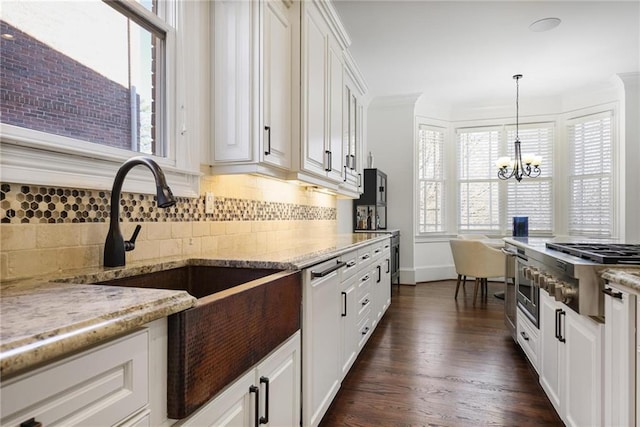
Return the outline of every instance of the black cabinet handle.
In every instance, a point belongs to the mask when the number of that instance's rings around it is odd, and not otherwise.
[[[270,381],[268,377],[261,376],[260,379],[260,384],[265,384],[265,416],[259,418],[259,424],[267,424],[269,421],[269,398],[270,394],[269,389],[269,385]]]
[[[622,300],[622,296],[623,296],[622,292],[617,292],[610,288],[606,288],[602,290],[603,293],[612,297],[618,299]]]
[[[529,338],[523,330],[521,333],[521,335],[525,341],[529,341]]]
[[[255,393],[255,404],[254,419],[255,417],[254,423],[254,427],[258,427],[260,423],[259,410],[259,401],[260,403],[259,394],[259,389],[257,386],[253,385],[249,387],[249,393]]]
[[[136,225],[135,229],[129,241],[124,241],[125,247],[125,251],[131,251],[135,249],[135,242],[140,231],[142,227],[139,223],[138,225]]]
[[[367,306],[365,305],[369,304],[370,300],[368,298],[366,299],[363,301],[362,301],[361,305],[363,306]]]
[[[343,291],[341,294],[343,298],[343,311],[341,315],[341,317],[346,317],[347,315],[347,293]]]
[[[386,260],[387,264],[387,268],[386,273],[390,273],[390,260],[388,257]]]
[[[370,328],[369,327],[365,327],[365,328],[361,333],[363,336],[367,334],[368,333]]]
[[[555,338],[559,340],[560,338],[559,326],[560,324],[559,316],[562,309],[556,309],[555,312]]]
[[[366,275],[362,277],[361,280],[363,282],[369,280],[369,275]]]
[[[366,260],[366,259],[370,258],[370,254],[366,254],[362,256],[361,257],[362,260]]]
[[[346,263],[344,262],[338,261],[335,265],[323,271],[319,272],[311,271],[311,275],[315,278],[320,277],[324,277],[337,270],[346,265]]]
[[[347,167],[345,164],[344,169],[344,175],[343,182],[346,182],[347,180]]]
[[[31,418],[26,421],[22,422],[20,425],[20,427],[42,427],[42,423],[39,422],[34,419],[36,418]]]
[[[347,269],[348,268],[350,268],[356,265],[356,261],[354,260],[350,261],[346,264]]]
[[[559,328],[558,326],[559,332],[559,341],[564,343],[566,341],[565,337],[562,336],[562,316],[566,316],[566,312],[563,310],[561,310],[559,314],[558,321],[559,319]]]
[[[360,173],[358,173],[358,188],[362,187],[362,174]]]
[[[381,266],[379,265],[377,265],[378,274],[378,278],[376,283],[380,283],[381,281]]]
[[[265,125],[264,130],[267,131],[267,147],[264,153],[266,155],[270,155],[271,153],[271,130],[270,126],[266,126]]]
[[[351,170],[355,170],[355,155],[349,155],[350,160],[351,158],[350,164],[350,168]]]

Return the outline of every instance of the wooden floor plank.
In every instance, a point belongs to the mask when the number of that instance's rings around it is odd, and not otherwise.
[[[320,425],[324,427],[341,426],[523,426],[563,426],[561,421],[540,386],[536,374],[528,364],[523,353],[510,337],[503,320],[503,301],[494,297],[493,293],[502,289],[502,284],[490,282],[488,296],[472,305],[473,287],[468,284],[466,291],[460,290],[458,299],[454,301],[455,281],[441,281],[409,286],[394,287],[392,304],[345,379],[339,392]]]

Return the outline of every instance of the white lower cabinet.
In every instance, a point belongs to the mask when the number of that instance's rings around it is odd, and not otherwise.
[[[587,316],[580,315],[563,304],[557,303],[545,290],[540,290],[540,383],[565,424],[569,426],[598,426],[603,424],[602,406],[603,325]]]
[[[341,380],[340,341],[341,303],[339,262],[335,258],[305,270],[303,276],[303,426],[317,426],[339,389]]]
[[[517,340],[518,344],[520,345],[536,372],[539,372],[540,335],[537,328],[533,325],[527,316],[523,314],[519,309],[516,310]]]
[[[255,367],[229,386],[212,400],[181,424],[182,426],[255,427],[262,425],[275,427],[300,425],[300,332],[296,332],[292,337],[274,351]]]
[[[390,251],[385,251],[385,246],[391,242],[387,240],[370,244],[331,260],[306,269],[303,274],[303,350],[302,425],[306,427],[318,425],[338,391],[342,381],[355,361],[359,353],[373,333],[375,326],[390,304]]]
[[[144,413],[148,404],[148,384],[149,344],[148,331],[146,328],[16,377],[2,381],[0,408],[2,426],[18,426],[30,419],[45,426],[110,426],[123,424],[129,426],[148,425],[148,410]],[[133,415],[140,412],[139,416]]]
[[[635,422],[636,403],[635,396],[636,319],[636,296],[608,283],[605,287],[605,345],[604,394],[604,417],[606,426],[633,426]]]

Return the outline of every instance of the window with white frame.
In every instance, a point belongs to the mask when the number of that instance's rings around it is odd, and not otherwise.
[[[568,130],[567,134],[570,158],[569,179],[569,234],[608,237],[613,235],[613,179],[612,112],[597,114],[579,118],[568,121]]]
[[[199,194],[199,180],[198,137],[199,127],[187,133],[187,125],[197,126],[205,93],[201,86],[208,83],[200,75],[186,77],[185,70],[197,66],[196,61],[203,61],[204,44],[209,34],[203,16],[208,15],[208,4],[204,2],[183,2],[176,0],[87,0],[74,2],[40,2],[20,1],[4,2],[1,9],[2,43],[1,79],[3,83],[0,135],[0,180],[14,183],[102,189],[110,189],[115,171],[124,160],[139,154],[152,156],[163,169],[175,195],[194,197]],[[125,191],[152,192],[152,176],[138,168],[129,174],[124,186]]]
[[[540,178],[524,178],[518,183],[514,178],[504,181],[497,177],[496,159],[501,156],[513,154],[513,142],[515,138],[515,128],[499,126],[457,129],[458,148],[457,152],[458,178],[458,231],[463,232],[476,232],[510,234],[511,228],[511,220],[513,216],[528,216],[530,234],[550,234],[553,229],[553,196],[552,167],[554,131],[551,123],[520,125],[519,134],[524,155],[531,153],[542,157],[544,162]]]
[[[516,216],[528,216],[529,234],[553,234],[553,184],[552,180],[553,162],[553,151],[554,129],[552,125],[544,125],[536,124],[521,126],[518,132],[524,157],[528,154],[535,154],[543,159],[540,176],[533,178],[523,178],[519,183],[514,179],[507,180],[505,221],[506,227],[505,233],[509,234],[512,218]],[[512,149],[515,138],[515,128],[507,130],[507,147]]]
[[[444,161],[444,141],[445,129],[421,124],[418,128],[417,160],[418,182],[418,234],[445,232],[444,218],[444,196],[445,192]]]
[[[499,184],[495,162],[499,156],[502,136],[502,127],[492,127],[491,128],[459,129],[457,133],[458,210],[458,230],[471,232],[488,231],[498,232],[500,228],[500,205]]]
[[[2,125],[10,125],[110,147],[164,157],[166,140],[163,130],[165,119],[164,111],[166,87],[165,66],[167,33],[171,29],[157,13],[158,0],[143,0],[139,2],[90,0],[71,2],[42,2],[14,1],[3,4],[1,25],[3,58],[0,68],[0,76],[3,82],[1,114]]]

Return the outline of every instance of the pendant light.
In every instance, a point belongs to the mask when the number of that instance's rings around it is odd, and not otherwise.
[[[495,162],[498,169],[498,177],[503,180],[513,177],[519,182],[525,176],[534,178],[540,175],[541,171],[539,167],[541,163],[541,157],[534,155],[525,155],[523,159],[521,152],[521,142],[519,139],[519,81],[523,76],[522,74],[517,74],[512,77],[516,80],[516,135],[514,143],[515,149],[515,159],[511,160],[509,157],[501,157]]]

